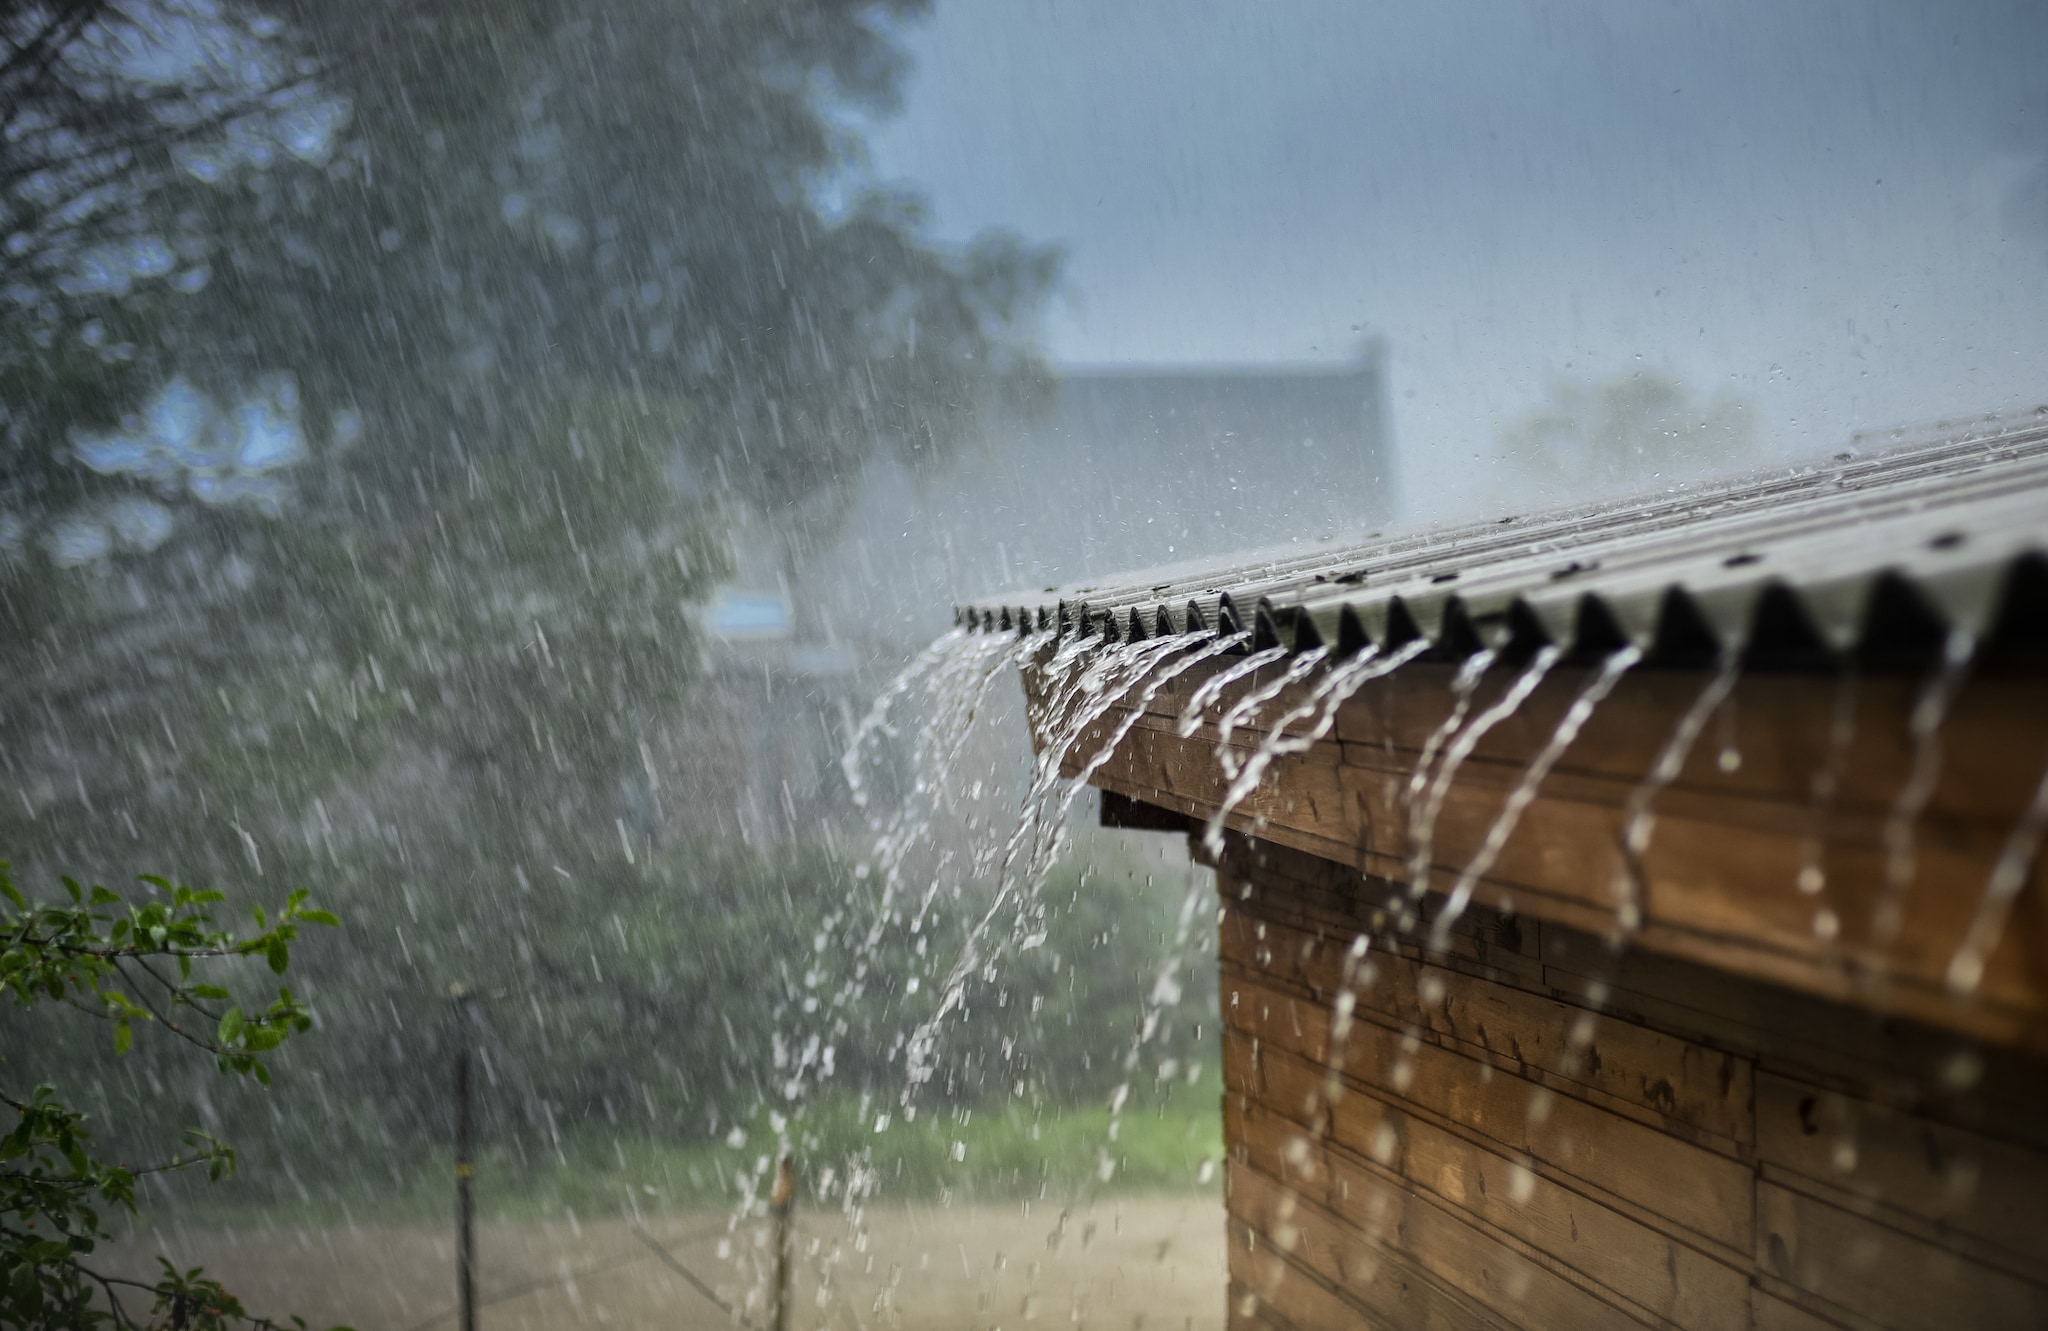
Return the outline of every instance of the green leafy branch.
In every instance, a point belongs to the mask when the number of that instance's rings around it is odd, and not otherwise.
[[[103,887],[82,888],[73,878],[62,879],[71,903],[31,905],[13,883],[4,863],[0,863],[0,894],[12,909],[0,914],[0,989],[25,1008],[45,999],[66,1003],[113,1022],[115,1052],[127,1052],[137,1022],[155,1022],[171,1033],[216,1055],[223,1071],[252,1077],[268,1086],[270,1073],[260,1056],[278,1047],[289,1034],[310,1028],[310,1016],[287,988],[279,988],[277,1001],[253,1014],[236,1005],[217,1011],[206,1005],[232,1001],[226,988],[191,981],[196,960],[262,956],[273,973],[284,974],[300,924],[338,925],[332,913],[307,907],[305,890],[293,892],[273,923],[260,906],[251,908],[259,933],[240,938],[215,927],[205,907],[225,899],[219,891],[190,889],[153,875],[141,878],[160,895],[136,906]],[[152,962],[176,966],[175,980]]]
[[[21,1009],[58,1002],[112,1023],[115,1054],[129,1051],[137,1025],[154,1025],[214,1056],[222,1072],[270,1084],[263,1056],[312,1025],[311,1013],[284,987],[269,1006],[246,1012],[222,986],[194,982],[194,963],[263,960],[273,974],[284,974],[301,924],[338,925],[335,915],[308,907],[304,890],[292,893],[274,919],[255,907],[255,932],[237,933],[218,927],[207,910],[224,896],[146,876],[152,897],[132,904],[105,888],[62,879],[69,902],[31,904],[0,865],[0,990]],[[138,1178],[202,1168],[215,1183],[234,1173],[233,1148],[195,1129],[191,1150],[141,1169],[95,1157],[85,1115],[60,1101],[53,1085],[42,1084],[22,1098],[0,1091],[17,1122],[0,1140],[0,1325],[62,1325],[207,1331],[281,1324],[250,1316],[235,1297],[197,1268],[181,1271],[167,1263],[154,1283],[95,1272],[81,1262],[106,1236],[103,1208],[135,1209]]]

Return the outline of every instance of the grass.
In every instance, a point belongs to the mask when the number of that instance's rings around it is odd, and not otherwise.
[[[1014,1103],[993,1108],[927,1112],[908,1122],[897,1112],[877,1131],[882,1112],[844,1101],[825,1104],[791,1127],[809,1184],[823,1184],[827,1168],[840,1180],[851,1160],[872,1171],[884,1197],[1008,1199],[1103,1191],[1132,1192],[1193,1190],[1211,1185],[1221,1153],[1220,1082],[1213,1076],[1126,1107],[1113,1124],[1108,1105],[1036,1110]],[[557,1170],[544,1184],[565,1205],[578,1198],[619,1197],[618,1185],[645,1179],[657,1197],[703,1201],[730,1200],[737,1194],[736,1174],[765,1170],[776,1139],[763,1132],[741,1147],[718,1146],[623,1148],[618,1152],[626,1168],[605,1173]]]
[[[837,1206],[850,1165],[871,1171],[883,1201],[987,1200],[1200,1191],[1217,1188],[1221,1156],[1220,1075],[1213,1069],[1199,1079],[1135,1094],[1114,1121],[1106,1103],[1064,1108],[1012,1102],[978,1108],[927,1109],[908,1121],[893,1103],[881,1131],[876,1124],[885,1111],[850,1097],[815,1103],[804,1117],[785,1124],[796,1146],[805,1203]],[[722,1209],[738,1204],[749,1175],[762,1195],[778,1136],[766,1110],[742,1140],[671,1142],[634,1135],[579,1134],[556,1143],[485,1146],[475,1163],[479,1215],[492,1220],[531,1220],[640,1211]],[[240,1190],[181,1189],[174,1203],[175,1219],[189,1225],[435,1221],[447,1217],[453,1193],[453,1155],[446,1149],[422,1153],[394,1173],[389,1162],[326,1162],[333,1178],[294,1178],[290,1197]],[[145,1213],[171,1219],[145,1196]]]

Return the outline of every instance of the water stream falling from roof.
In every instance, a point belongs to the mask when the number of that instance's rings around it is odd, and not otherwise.
[[[2048,826],[2048,770],[2044,773],[2027,805],[2005,840],[1964,938],[1946,967],[1945,980],[1951,990],[1962,995],[1974,994],[1982,983],[1986,966],[2000,940],[2013,903],[2026,884]]]
[[[855,866],[858,877],[879,870],[883,887],[880,910],[883,915],[893,906],[904,858],[925,834],[936,808],[947,797],[949,775],[988,693],[1012,661],[1013,647],[1004,640],[956,632],[944,636],[902,672],[878,700],[856,734],[845,759],[851,784],[859,782],[864,752],[876,734],[885,731],[892,708],[919,683],[929,713],[912,743],[913,789],[884,820],[871,820],[873,861]]]
[[[944,989],[940,1012],[912,1039],[912,1084],[929,1076],[931,1047],[967,976],[985,961],[983,946],[992,923],[1031,891],[1064,847],[1066,822],[1079,792],[1111,761],[1171,682],[1244,646],[1250,635],[1170,637],[1132,643],[1074,636],[1009,641],[956,631],[935,642],[883,691],[856,731],[845,760],[850,785],[865,799],[861,768],[876,737],[894,732],[894,709],[915,690],[937,705],[916,744],[921,816],[900,811],[877,823],[873,866],[883,873],[890,902],[903,856],[929,825],[930,813],[985,694],[1013,663],[1039,672],[1033,727],[1043,740],[1016,823],[1003,843],[996,894],[973,926]],[[1218,718],[1217,759],[1229,784],[1204,823],[1203,840],[1212,854],[1221,850],[1223,830],[1277,761],[1325,739],[1341,707],[1362,687],[1423,653],[1419,640],[1385,656],[1370,648],[1334,664],[1323,647],[1293,653],[1279,646],[1248,654],[1199,680],[1175,726],[1189,737],[1232,687],[1285,660],[1285,668],[1247,689]],[[1472,715],[1475,693],[1498,654],[1486,648],[1465,657],[1450,683],[1452,709],[1428,736],[1408,780],[1410,895],[1429,886],[1437,824],[1461,769],[1489,732],[1519,710],[1561,658],[1561,649],[1546,644],[1489,706]],[[1580,688],[1550,736],[1523,770],[1452,885],[1427,937],[1430,950],[1440,950],[1558,761],[1643,653],[1633,645],[1611,653]],[[1913,875],[1912,830],[1940,775],[1939,732],[1974,659],[1974,639],[1957,632],[1917,696],[1908,726],[1913,761],[1885,821],[1886,891],[1878,909],[1893,927]],[[1713,715],[1725,714],[1741,672],[1738,653],[1726,652],[1676,723],[1623,805],[1622,864],[1614,886],[1618,927],[1627,934],[1641,925],[1646,854],[1654,834],[1656,798],[1678,778]],[[1949,982],[1958,991],[1972,991],[2041,838],[2047,793],[2041,792],[2012,829],[1970,931],[1950,967]],[[1840,677],[1825,757],[1811,778],[1811,804],[1796,886],[1803,896],[1820,896],[1827,881],[1820,854],[1855,730],[1857,679],[1851,664]],[[1230,739],[1290,688],[1308,686],[1244,754]],[[1815,915],[1814,935],[1826,943],[1839,932],[1839,918],[1823,904]],[[1733,751],[1732,728],[1722,748]]]
[[[1427,640],[1417,639],[1384,657],[1372,646],[1331,668],[1310,692],[1307,698],[1281,716],[1236,773],[1217,808],[1202,831],[1205,849],[1214,856],[1223,848],[1223,831],[1229,817],[1254,791],[1276,758],[1306,752],[1329,733],[1343,704],[1368,682],[1388,674],[1421,654],[1428,646]],[[1288,735],[1287,727],[1313,715],[1314,721],[1300,734]]]
[[[1435,827],[1459,770],[1488,732],[1517,711],[1562,656],[1562,649],[1553,644],[1545,644],[1500,697],[1462,728],[1449,742],[1417,817],[1415,846],[1410,862],[1410,896],[1418,899],[1428,890],[1432,876]]]
[[[1062,767],[1069,755],[1110,710],[1119,704],[1162,660],[1195,645],[1186,638],[1169,638],[1134,644],[1116,643],[1101,645],[1089,655],[1087,641],[1082,639],[1085,664],[1073,677],[1065,699],[1060,698],[1064,677],[1051,682],[1056,705],[1048,710],[1051,718],[1065,717],[1038,758],[1023,814],[1005,852],[1003,866],[1006,877],[1017,871],[1026,882],[1040,876],[1058,852],[1065,829],[1065,817],[1079,784],[1064,782]],[[1029,849],[1020,872],[1017,868],[1017,853]],[[1053,797],[1066,792],[1054,807]]]
[[[1270,680],[1250,690],[1225,712],[1218,724],[1216,751],[1219,764],[1227,777],[1235,778],[1243,764],[1230,743],[1238,726],[1253,724],[1264,707],[1288,688],[1300,682],[1322,664],[1329,654],[1328,648],[1317,646],[1296,654],[1289,662],[1286,669]]]
[[[1921,688],[1909,717],[1908,730],[1913,755],[1907,778],[1899,788],[1883,829],[1886,863],[1884,888],[1873,912],[1871,931],[1881,945],[1892,942],[1903,923],[1906,899],[1918,871],[1914,831],[1939,781],[1942,758],[1940,740],[1941,728],[1973,663],[1976,651],[1976,637],[1967,630],[1954,629],[1944,639],[1942,658]]]
[[[1118,1140],[1122,1112],[1130,1098],[1133,1077],[1147,1045],[1158,1037],[1165,1016],[1179,1006],[1185,991],[1180,978],[1192,953],[1206,938],[1207,929],[1198,929],[1198,924],[1213,924],[1213,913],[1198,910],[1206,897],[1190,863],[1189,883],[1176,918],[1173,939],[1155,968],[1152,983],[1143,1002],[1122,1061],[1123,1080],[1112,1092],[1109,1103],[1110,1118],[1105,1134],[1106,1142],[1097,1146],[1096,1183],[1107,1184],[1114,1178],[1116,1165],[1108,1147]],[[1162,1069],[1162,1079],[1179,1069]]]
[[[1484,835],[1481,844],[1455,882],[1431,928],[1429,949],[1440,952],[1448,947],[1450,929],[1468,907],[1478,882],[1490,871],[1548,773],[1579,734],[1600,703],[1604,701],[1625,674],[1642,659],[1642,650],[1630,644],[1610,654],[1573,700],[1544,746],[1526,767]]]
[[[1165,668],[1154,670],[1109,737],[1087,761],[1070,784],[1062,806],[1063,813],[1095,775],[1114,755],[1133,729],[1143,718],[1149,705],[1168,684],[1185,672],[1211,659],[1241,648],[1250,640],[1250,633],[1238,633],[1217,638],[1200,646]]]
[[[936,1050],[946,1020],[961,1007],[969,979],[990,962],[984,951],[991,927],[1004,911],[1029,902],[1065,842],[1067,800],[1053,801],[1062,784],[1062,762],[1078,743],[1160,660],[1191,645],[1183,639],[1163,639],[1140,643],[1105,643],[1078,637],[1059,644],[1041,670],[1045,690],[1037,711],[1045,737],[1018,820],[1005,845],[995,892],[982,913],[969,927],[954,964],[941,984],[939,1007],[910,1034],[906,1047],[905,1104],[936,1070]]]
[[[1252,654],[1201,683],[1189,700],[1179,720],[1178,732],[1182,738],[1191,737],[1200,727],[1203,715],[1227,687],[1269,665],[1286,658],[1287,648],[1275,646]]]
[[[915,684],[949,658],[969,635],[965,629],[956,628],[936,639],[913,659],[873,701],[854,732],[841,759],[841,769],[855,804],[864,808],[869,802],[865,771],[868,753],[877,736],[897,733],[890,723],[891,710]]]
[[[1621,841],[1622,861],[1614,883],[1617,928],[1623,935],[1634,933],[1641,925],[1646,883],[1643,861],[1655,828],[1654,799],[1679,776],[1710,716],[1725,702],[1740,677],[1741,658],[1737,650],[1724,650],[1712,675],[1675,725],[1647,773],[1630,794],[1625,805]]]
[[[1844,765],[1857,733],[1857,711],[1860,694],[1860,673],[1853,659],[1843,663],[1836,681],[1825,757],[1811,776],[1807,831],[1801,838],[1800,855],[1801,865],[1794,884],[1801,895],[1817,899],[1812,928],[1815,939],[1830,944],[1840,936],[1841,913],[1825,899],[1828,881],[1823,859],[1829,827],[1839,796]]]
[[[1422,639],[1385,653],[1373,646],[1339,659],[1327,649],[1246,651],[1249,633],[1115,641],[1104,636],[955,634],[938,640],[889,685],[856,730],[846,760],[854,788],[882,737],[899,733],[909,702],[921,704],[911,810],[876,819],[872,866],[884,875],[883,911],[902,899],[905,859],[948,803],[951,770],[992,688],[1016,666],[1031,674],[1028,711],[1038,746],[1027,785],[1005,836],[983,835],[977,865],[996,871],[991,895],[967,904],[963,939],[937,987],[937,1008],[902,1039],[902,1117],[914,1117],[920,1091],[942,1070],[947,1025],[961,1015],[972,985],[996,980],[1005,958],[1024,954],[1044,941],[1043,880],[1067,845],[1069,816],[1081,792],[1116,761],[1140,726],[1189,738],[1214,717],[1216,770],[1224,790],[1201,826],[1201,842],[1212,856],[1225,852],[1224,833],[1280,761],[1328,740],[1342,710],[1367,684],[1397,672],[1429,649]],[[1395,970],[1409,977],[1426,1009],[1442,997],[1445,974],[1433,961],[1455,950],[1454,934],[1556,767],[1645,654],[1634,644],[1610,652],[1577,683],[1556,724],[1518,774],[1432,915],[1423,903],[1435,865],[1437,829],[1462,774],[1488,735],[1524,709],[1563,659],[1561,646],[1545,644],[1482,706],[1477,693],[1500,654],[1484,648],[1462,659],[1448,681],[1449,711],[1430,731],[1406,779],[1410,884],[1378,915],[1343,948],[1335,990],[1292,1019],[1323,1021],[1320,1090],[1305,1109],[1318,1123],[1342,1095],[1361,1000],[1374,1006],[1372,1030],[1385,1028],[1384,998],[1369,993]],[[1742,672],[1737,651],[1721,655],[1621,804],[1623,865],[1614,887],[1620,935],[1640,929],[1657,797],[1677,781],[1714,716],[1723,717],[1720,768],[1738,767],[1732,699]],[[1969,931],[1948,965],[1947,983],[1958,994],[1974,993],[2048,829],[2048,772],[2044,774],[1991,872]],[[1827,886],[1822,860],[1857,725],[1858,679],[1852,664],[1838,678],[1825,752],[1813,774],[1796,891],[1819,898]],[[1952,639],[1941,666],[1919,688],[1908,727],[1914,757],[1890,820],[1917,821],[1939,775],[1939,734],[1966,676],[1974,644]],[[1201,919],[1189,905],[1136,1013],[1097,1159],[1100,1183],[1115,1175],[1114,1144],[1139,1058],[1179,999],[1178,975]],[[1590,1044],[1608,987],[1597,974],[1588,978],[1583,1016],[1568,1036],[1571,1054]],[[1400,1129],[1385,1125],[1359,1148],[1390,1169],[1402,1148]],[[1535,1156],[1526,1154],[1509,1179],[1508,1193],[1519,1204],[1540,1187]],[[1360,1206],[1367,1238],[1384,1230],[1392,1212],[1366,1198]],[[935,882],[917,905],[918,918],[949,907]],[[1530,1091],[1532,1123],[1548,1110],[1549,1094],[1539,1085]],[[1414,1076],[1405,1042],[1387,1076]],[[1158,702],[1195,679],[1176,715]],[[1308,1177],[1317,1147],[1305,1137],[1299,1169]],[[1247,746],[1234,736],[1256,725],[1257,742]],[[1816,937],[1833,940],[1817,915]],[[1887,823],[1885,846],[1901,844]]]
[[[1439,752],[1464,723],[1479,684],[1498,654],[1492,649],[1486,648],[1472,654],[1461,663],[1451,682],[1452,707],[1427,738],[1404,789],[1403,800],[1409,815],[1409,834],[1411,882],[1416,881],[1415,866],[1421,864],[1425,873],[1433,853],[1434,816],[1427,813],[1430,781]]]

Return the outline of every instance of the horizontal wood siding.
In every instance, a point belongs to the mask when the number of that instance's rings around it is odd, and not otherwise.
[[[1403,888],[1289,846],[1232,835],[1219,864],[1231,1323],[1234,1328],[1681,1328],[1714,1331],[2048,1327],[2048,1074],[2035,1056],[1641,950],[1614,951],[1605,939],[1553,921],[1475,907],[1453,926],[1445,952],[1425,955],[1387,924],[1413,905]]]
[[[1644,858],[1636,948],[2048,1053],[2048,900],[2037,865],[2013,909],[1975,995],[1951,993],[1945,972],[1981,902],[1994,860],[2048,765],[2048,696],[2036,673],[1983,673],[1964,684],[1927,759],[1935,777],[1924,813],[1911,823],[1909,887],[1891,890],[1890,812],[1920,757],[1908,733],[1919,680],[1875,674],[1856,683],[1791,674],[1746,676],[1706,727],[1675,781],[1654,800],[1655,832]],[[1686,672],[1643,670],[1624,678],[1550,774],[1477,889],[1477,901],[1597,937],[1615,929],[1627,803],[1706,677]],[[1229,825],[1364,873],[1405,882],[1413,848],[1406,790],[1421,752],[1453,703],[1448,667],[1418,661],[1364,687],[1339,710],[1326,740],[1275,763]],[[1200,681],[1200,670],[1176,678],[1134,714],[1113,706],[1063,759],[1074,774],[1129,723],[1128,736],[1089,779],[1122,796],[1203,820],[1218,810],[1227,784],[1217,762],[1218,720],[1231,704],[1272,677],[1262,673],[1227,689],[1191,739],[1178,734],[1177,718]],[[1511,716],[1486,733],[1446,787],[1426,874],[1443,891],[1471,859],[1527,765],[1588,678],[1583,670],[1558,667]],[[1487,674],[1472,701],[1475,711],[1496,700],[1519,670],[1502,664]],[[1240,757],[1249,756],[1263,728],[1246,724],[1227,741]],[[1266,725],[1305,695],[1296,687],[1262,709]],[[1888,901],[1901,912],[1895,934],[1876,927]],[[1821,869],[1819,891],[1799,890],[1802,868]],[[1815,778],[1832,773],[1834,794],[1819,798]],[[1035,670],[1026,670],[1027,691],[1043,688]]]

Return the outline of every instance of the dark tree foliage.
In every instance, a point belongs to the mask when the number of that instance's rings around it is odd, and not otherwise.
[[[550,1],[329,4],[299,0],[278,9],[350,111],[317,187],[285,188],[268,176],[210,196],[215,227],[227,240],[198,341],[256,353],[221,358],[235,372],[288,364],[300,377],[310,420],[365,410],[364,451],[408,464],[455,432],[485,440],[523,429],[568,385],[693,404],[701,416],[681,444],[698,482],[777,503],[842,484],[878,448],[917,454],[956,436],[988,394],[1033,368],[1025,335],[1054,272],[1052,254],[995,234],[956,254],[923,241],[916,202],[858,186],[858,139],[840,123],[891,104],[902,64],[888,29],[926,8],[909,0],[619,0],[597,5]]]
[[[1035,316],[1057,274],[1054,253],[998,233],[955,248],[929,242],[916,200],[868,184],[859,127],[890,108],[904,70],[895,32],[927,8],[914,0],[276,0],[124,0],[87,6],[9,7],[17,33],[52,21],[53,75],[5,86],[20,115],[73,117],[72,146],[134,138],[100,183],[105,234],[142,246],[104,289],[78,283],[86,240],[51,240],[8,290],[35,319],[9,322],[7,476],[40,478],[1,493],[0,705],[0,829],[44,865],[150,859],[194,880],[315,875],[368,920],[307,978],[339,1021],[306,1080],[336,1095],[323,1131],[380,1148],[439,1136],[439,1000],[450,978],[551,996],[498,1012],[507,1048],[528,1051],[519,1114],[611,1119],[652,1030],[728,1060],[735,1048],[693,999],[711,980],[633,961],[640,950],[686,953],[708,917],[731,913],[703,964],[765,1013],[789,999],[778,971],[739,959],[802,934],[843,877],[827,857],[731,857],[706,874],[622,861],[624,792],[641,768],[641,739],[688,695],[700,650],[689,610],[727,570],[725,532],[741,512],[772,513],[778,531],[825,530],[871,458],[937,466],[989,407],[1033,391]],[[183,23],[178,47],[215,55],[147,79],[103,54]],[[262,466],[249,462],[252,414],[270,431]],[[63,92],[96,78],[124,98]]]
[[[135,489],[131,478],[109,478],[81,465],[69,444],[76,431],[109,428],[176,365],[176,349],[162,333],[189,302],[186,293],[206,283],[212,238],[199,215],[180,207],[197,161],[217,161],[224,176],[255,169],[280,154],[292,123],[312,105],[313,90],[258,14],[189,0],[0,0],[0,561],[32,556],[55,516]]]
[[[20,360],[21,400],[44,406],[8,456],[46,475],[37,502],[0,503],[18,554],[0,585],[19,680],[57,715],[102,708],[102,726],[162,729],[160,714],[221,690],[304,701],[304,679],[332,668],[344,689],[390,694],[496,799],[518,769],[497,729],[518,709],[544,721],[518,741],[564,778],[551,794],[614,788],[624,732],[683,688],[693,649],[675,609],[720,573],[718,529],[737,505],[774,509],[784,529],[826,520],[870,456],[937,457],[991,401],[1031,383],[1030,324],[1055,272],[1052,253],[995,235],[955,252],[925,242],[913,201],[860,188],[855,117],[887,108],[902,67],[890,30],[924,8],[904,0],[650,0],[336,4],[286,0],[205,38],[229,52],[254,43],[277,76],[264,113],[184,152],[182,170],[119,177],[125,215],[191,249],[199,289],[104,300],[147,326],[122,339],[149,368],[106,370],[77,322],[51,321],[49,352]],[[283,423],[298,460],[281,476],[244,476],[231,454],[251,397]],[[110,551],[84,575],[51,568],[50,521],[66,514]],[[181,389],[188,440],[172,445],[142,408],[166,381]],[[146,27],[136,6],[99,6],[74,47],[117,45],[116,20]],[[107,509],[88,481],[139,487],[154,509]],[[107,762],[124,804],[147,782],[132,762]],[[69,273],[60,263],[28,286],[62,295]],[[112,440],[79,436],[115,413]],[[255,727],[304,723],[258,711]],[[351,760],[376,761],[359,730]],[[219,99],[200,87],[190,117]]]

